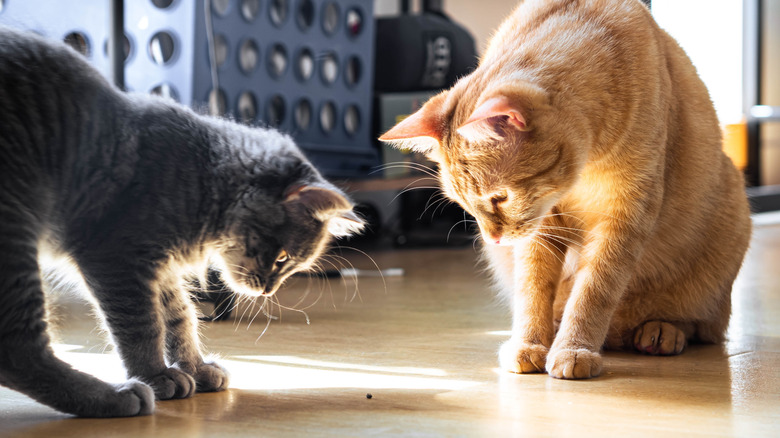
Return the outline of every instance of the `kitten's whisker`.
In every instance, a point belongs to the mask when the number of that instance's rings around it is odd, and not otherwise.
[[[280,316],[281,314],[281,309],[298,312],[302,314],[305,317],[307,325],[311,324],[310,323],[310,319],[307,313],[303,310],[293,308],[282,305],[278,299],[278,298],[274,300],[276,305],[280,310]]]
[[[254,321],[261,312],[258,310],[250,320],[246,328],[247,332],[250,329]],[[264,307],[265,303],[265,300],[260,308],[261,311]],[[270,316],[268,315],[266,314],[266,316]]]
[[[307,277],[308,283],[303,295],[292,307],[298,308],[298,306],[302,304],[312,291],[315,280],[315,275],[318,284],[322,285],[323,276],[324,276],[323,268],[320,265],[318,260],[312,267],[312,271],[307,272]],[[314,302],[302,308],[304,310],[308,309],[314,306],[318,302],[322,295],[322,287],[320,287],[320,292]]]
[[[230,303],[226,306],[225,306],[219,314],[215,314],[213,318],[217,320],[222,318],[225,314],[229,314],[237,307],[237,303],[239,299],[235,293],[231,293],[230,298],[229,297]],[[215,303],[215,311],[216,309],[216,301]]]
[[[359,282],[355,281],[355,289],[353,294],[351,298],[347,300],[349,294],[347,288],[347,282],[345,276],[341,275],[342,281],[344,285],[345,289],[345,303],[350,302],[354,300],[356,296],[360,298],[360,302],[362,302],[362,298],[359,294],[359,288],[358,283]],[[332,254],[330,256],[349,265],[350,268],[354,269],[354,265],[347,259],[345,257]],[[332,262],[328,260],[324,260],[332,266],[339,272],[342,270]]]
[[[272,320],[273,319],[269,316],[267,320],[266,324],[264,328],[256,339],[255,341],[255,345],[257,345],[257,343],[264,335],[269,328]],[[265,305],[267,300],[263,302],[263,308]],[[262,312],[264,313],[268,316],[267,312]]]
[[[243,266],[235,264],[227,263],[226,262],[226,266],[229,267],[236,268],[240,270],[244,271],[244,273],[250,273],[250,270],[247,268]]]
[[[385,293],[387,293],[387,286],[385,278],[381,270],[375,260],[369,255],[365,252],[356,248],[352,247],[345,247],[339,246],[340,249],[348,249],[359,253],[366,257],[374,266],[377,270],[382,281]]]

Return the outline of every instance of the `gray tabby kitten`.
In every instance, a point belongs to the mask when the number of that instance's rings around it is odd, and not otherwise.
[[[151,414],[155,399],[185,398],[197,391],[222,391],[229,385],[225,369],[203,358],[197,335],[197,318],[181,277],[185,266],[199,265],[203,273],[208,259],[221,263],[223,279],[236,291],[256,296],[273,294],[292,273],[310,268],[332,235],[347,235],[363,227],[346,195],[323,179],[289,137],[272,130],[254,129],[198,115],[180,105],[149,96],[120,93],[73,50],[31,34],[0,28],[0,383],[65,413],[99,417]],[[111,385],[74,369],[54,356],[47,336],[39,257],[50,250],[68,256],[78,268],[98,304],[130,379],[121,385]]]

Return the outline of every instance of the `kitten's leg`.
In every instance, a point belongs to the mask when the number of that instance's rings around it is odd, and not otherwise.
[[[227,388],[229,379],[226,371],[214,361],[205,361],[202,356],[198,333],[198,321],[196,312],[187,292],[174,286],[163,290],[163,302],[165,307],[166,343],[166,354],[170,363],[191,375],[195,379],[198,392],[222,391]]]
[[[189,397],[195,393],[196,387],[193,377],[176,367],[168,367],[164,361],[165,324],[162,314],[161,294],[150,286],[153,274],[148,266],[135,265],[127,259],[115,258],[103,251],[87,257],[79,257],[78,262],[86,280],[97,300],[115,346],[126,367],[128,376],[135,377],[151,385],[158,400]]]
[[[148,386],[134,379],[118,385],[111,385],[92,376],[75,370],[55,356],[49,344],[49,338],[46,331],[44,300],[34,246],[30,244],[12,245],[24,239],[22,231],[9,234],[4,233],[0,239],[0,338],[0,384],[21,392],[42,403],[64,412],[81,416],[94,417],[134,416],[151,414],[154,409],[154,394]]]
[[[506,252],[506,247],[486,247],[494,268],[510,270],[504,274],[496,273],[501,283],[501,276],[506,277],[503,282],[509,284],[508,291],[511,297],[513,322],[511,338],[501,346],[499,353],[499,362],[502,369],[517,373],[544,372],[548,352],[553,340],[554,332],[553,303],[558,281],[560,277],[565,258],[566,249],[562,242],[548,236],[538,235],[525,246],[513,248],[513,256]],[[506,257],[512,257],[513,262],[509,267]]]

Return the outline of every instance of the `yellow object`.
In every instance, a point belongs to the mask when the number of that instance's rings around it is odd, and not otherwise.
[[[732,160],[739,169],[744,169],[747,164],[747,126],[745,120],[734,124],[728,124],[723,127],[723,147],[724,151]]]

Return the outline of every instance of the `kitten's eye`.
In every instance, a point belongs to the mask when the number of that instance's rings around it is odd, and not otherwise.
[[[282,250],[277,258],[275,262],[279,265],[283,264],[289,260],[289,256],[287,252],[284,250]]]

